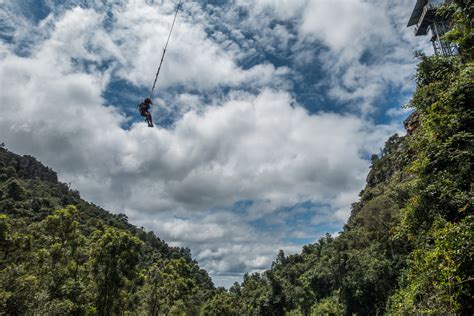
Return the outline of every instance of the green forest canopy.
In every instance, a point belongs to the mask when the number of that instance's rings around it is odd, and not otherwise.
[[[406,136],[393,135],[387,142],[381,154],[373,156],[366,187],[361,191],[359,201],[353,204],[350,219],[338,237],[327,236],[312,244],[304,246],[300,254],[287,256],[280,250],[270,269],[262,274],[246,275],[241,285],[237,283],[228,290],[215,288],[207,273],[191,257],[189,249],[170,247],[152,233],[131,225],[124,214],[115,215],[81,199],[79,193],[58,181],[56,173],[29,156],[19,156],[0,147],[0,314],[96,315],[296,315],[451,314],[472,315],[473,272],[473,170],[474,64],[472,60],[472,1],[457,1],[457,5],[449,8],[456,24],[446,38],[459,44],[461,55],[455,57],[421,56],[416,77],[417,88],[409,106],[414,111],[407,122],[410,133]]]

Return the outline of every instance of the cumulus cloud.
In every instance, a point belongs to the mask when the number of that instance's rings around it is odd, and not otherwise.
[[[0,132],[12,149],[33,154],[60,171],[63,180],[76,184],[85,197],[116,211],[132,210],[129,214],[134,222],[149,222],[158,213],[172,212],[176,215],[187,216],[213,209],[228,207],[240,200],[268,201],[265,208],[254,207],[249,213],[248,219],[256,219],[271,215],[275,210],[301,201],[312,200],[338,205],[340,200],[347,215],[350,200],[340,197],[349,194],[354,200],[363,182],[368,164],[363,158],[367,153],[376,150],[385,137],[394,130],[389,126],[375,126],[357,117],[327,113],[310,115],[302,108],[294,104],[288,94],[267,90],[256,96],[237,94],[219,107],[211,107],[201,114],[190,111],[170,129],[149,129],[142,123],[135,124],[127,131],[120,129],[120,123],[124,118],[113,108],[104,106],[100,96],[101,82],[94,75],[81,73],[65,74],[47,71],[49,60],[25,59],[12,56],[2,60],[2,77],[8,76],[11,80],[3,86],[2,103],[8,105],[0,121]],[[266,259],[257,262],[268,263],[275,249],[274,238],[263,244],[258,231],[251,240],[242,239],[249,224],[244,222],[220,221],[214,223],[208,218],[197,220],[181,220],[159,215],[160,220],[145,225],[169,240],[198,249],[197,257],[204,258],[207,250],[231,255],[223,256],[218,260],[202,260],[210,270],[222,272],[238,269],[230,263],[241,262],[240,271],[257,267],[254,256],[266,247]],[[262,246],[244,246],[258,241]]]
[[[236,0],[237,6],[246,7],[254,14],[260,15],[265,13],[274,19],[284,20],[288,20],[296,17],[300,15],[306,6],[309,1],[307,0],[296,1],[290,0],[262,0],[258,1],[244,0]]]
[[[342,57],[346,57],[350,58],[359,57],[363,50],[369,46],[370,42],[379,42],[387,37],[394,36],[393,31],[389,24],[389,19],[387,13],[384,8],[373,2],[369,2],[358,0],[339,0],[331,1],[321,0],[308,2],[308,6],[303,16],[303,21],[300,27],[300,31],[305,35],[313,36],[321,40],[335,52],[343,52]]]
[[[201,90],[211,89],[221,86],[238,86],[244,83],[257,86],[268,85],[274,81],[279,75],[285,75],[286,69],[278,69],[269,63],[260,64],[248,69],[243,70],[235,63],[235,55],[239,52],[236,48],[220,45],[209,38],[205,30],[206,25],[196,24],[183,12],[179,16],[172,35],[169,49],[162,70],[160,85],[164,89],[177,84]],[[115,19],[110,36],[118,45],[126,60],[118,72],[118,75],[138,85],[148,85],[155,74],[156,68],[160,60],[163,47],[164,48],[173,19],[172,6],[150,6],[145,0],[136,0],[128,3],[127,8],[115,11]]]
[[[415,65],[412,55],[415,49],[426,49],[426,45],[420,44],[409,32],[405,27],[407,18],[413,7],[412,1],[403,1],[395,3],[385,1],[341,0],[332,1],[321,0],[308,2],[299,30],[304,37],[303,41],[317,41],[323,43],[328,49],[319,56],[325,69],[331,77],[329,95],[346,103],[357,100],[360,111],[365,114],[372,112],[376,109],[374,105],[385,101],[382,97],[391,86],[402,87],[407,83]],[[409,91],[413,86],[407,85]],[[303,56],[307,51],[303,48]]]
[[[324,86],[328,97],[339,102],[338,106],[350,107],[365,115],[373,114],[386,101],[384,97],[391,88],[399,89],[408,95],[414,87],[408,83],[416,62],[413,57],[414,50],[430,50],[427,41],[413,37],[412,30],[406,29],[406,21],[413,8],[413,1],[407,0],[394,2],[379,0],[325,0],[303,1],[256,1],[238,0],[236,11],[244,9],[247,14],[243,22],[239,19],[239,15],[232,11],[228,11],[219,17],[235,22],[252,34],[252,39],[247,40],[254,46],[262,44],[261,51],[277,56],[288,55],[293,57],[295,68],[293,73],[297,79],[301,72],[312,71],[311,78],[317,78],[315,82],[307,82],[309,75],[303,74],[303,81],[299,85],[308,85],[310,91],[304,91],[309,95],[319,95],[313,92]]]
[[[193,18],[183,14],[179,19],[160,81],[161,89],[183,87],[185,91],[176,98],[187,109],[168,127],[147,128],[144,123],[130,121],[121,108],[105,99],[104,94],[113,79],[121,78],[145,88],[157,65],[174,9],[170,2],[158,7],[141,0],[137,0],[106,8],[113,18],[96,8],[73,8],[47,18],[47,35],[37,39],[31,53],[22,57],[17,54],[15,41],[0,45],[1,108],[0,135],[9,148],[20,153],[32,154],[59,172],[60,178],[80,190],[84,197],[113,211],[126,213],[133,223],[152,229],[161,237],[175,245],[188,246],[199,261],[221,284],[233,282],[245,272],[258,271],[268,267],[278,249],[294,253],[299,247],[289,239],[314,239],[328,231],[336,231],[348,216],[350,207],[364,183],[369,163],[365,157],[377,151],[388,136],[399,129],[398,125],[378,124],[356,112],[334,112],[322,111],[311,114],[297,103],[291,91],[281,89],[289,70],[266,61],[247,67],[241,66],[241,58],[250,56],[251,41],[235,27],[232,33],[207,35],[210,18],[191,2],[187,9],[197,13]],[[343,70],[330,93],[342,100],[369,99],[393,76],[403,76],[402,70],[393,75],[397,58],[381,63],[378,72],[358,61],[368,40],[361,38],[360,50],[353,56],[347,55],[343,43],[352,39],[339,30],[338,39],[331,39],[329,31],[308,22],[305,12],[315,5],[313,1],[291,1],[250,3],[241,0],[241,6],[256,6],[258,15],[268,17],[268,27],[254,35],[278,51],[289,49],[303,52],[289,44],[302,34],[301,44],[315,36],[334,52],[358,62]],[[283,23],[271,24],[267,12],[273,12],[280,21],[298,20],[302,27],[296,32]],[[230,91],[209,96],[199,92],[220,88]],[[357,12],[367,10],[367,5],[351,0]],[[317,57],[334,66],[329,54]],[[360,22],[349,22],[343,29],[349,30]],[[249,31],[255,20],[247,20]],[[229,17],[229,28],[236,21]],[[317,2],[321,11],[326,5]]]

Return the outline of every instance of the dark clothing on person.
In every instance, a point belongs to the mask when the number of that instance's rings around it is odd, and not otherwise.
[[[151,107],[150,105],[152,104],[151,100],[148,98],[147,97],[139,106],[139,112],[141,116],[145,117],[149,127],[153,127],[152,117],[150,112],[149,111]]]
[[[149,104],[141,103],[139,106],[139,111],[142,116],[146,117],[146,114],[149,113],[150,108],[151,108]]]

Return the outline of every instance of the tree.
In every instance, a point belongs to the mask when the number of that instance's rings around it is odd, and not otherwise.
[[[201,310],[200,315],[205,316],[224,315],[235,316],[242,315],[242,308],[240,305],[240,300],[238,296],[234,293],[225,291],[227,290],[222,288],[217,290],[216,294],[204,304]]]
[[[123,310],[126,304],[126,300],[130,297],[130,291],[133,292],[135,287],[134,280],[137,275],[137,266],[139,262],[142,243],[139,239],[127,232],[122,230],[112,228],[108,228],[103,232],[97,231],[95,234],[93,249],[92,271],[97,292],[96,303],[97,310],[99,315],[108,315],[117,314]]]
[[[172,310],[176,313],[182,312],[187,314],[197,313],[198,307],[202,302],[198,301],[199,288],[193,275],[191,265],[182,259],[172,259],[168,261],[159,260],[150,266],[147,272],[142,294],[145,298],[145,308],[147,313],[151,315],[168,314]]]
[[[472,301],[472,277],[474,273],[472,247],[474,243],[474,217],[469,216],[458,224],[450,223],[438,218],[427,237],[432,241],[432,245],[417,249],[410,255],[409,268],[404,271],[401,288],[392,296],[389,302],[390,313],[395,315],[404,314],[435,314],[439,315],[458,314],[469,314],[474,308]]]
[[[89,255],[86,250],[87,245],[85,236],[81,233],[77,219],[77,209],[71,205],[66,208],[54,211],[53,214],[48,216],[38,225],[33,224],[31,228],[35,229],[34,234],[38,235],[37,239],[39,247],[35,250],[36,265],[42,269],[39,272],[44,298],[38,305],[38,313],[66,314],[83,314],[86,310],[89,299],[87,290],[88,274],[86,263],[89,259]]]
[[[25,314],[33,309],[36,301],[37,294],[39,291],[39,281],[37,276],[32,272],[31,265],[33,261],[33,257],[31,252],[32,236],[24,231],[20,231],[17,227],[19,223],[4,214],[0,214],[0,241],[1,245],[0,260],[0,309],[11,315]]]

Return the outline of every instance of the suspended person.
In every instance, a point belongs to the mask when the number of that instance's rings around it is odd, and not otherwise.
[[[150,98],[146,98],[139,106],[139,112],[142,117],[145,117],[148,127],[153,127],[152,114],[149,112],[152,104],[152,102]]]
[[[168,36],[158,68],[156,73],[154,82],[150,93],[150,97],[146,98],[139,106],[139,111],[141,116],[145,117],[149,127],[153,127],[152,117],[149,111],[152,103],[151,99],[153,96],[157,81],[164,59],[168,45],[170,40],[174,25],[176,21],[177,16],[180,9],[182,0],[179,0],[171,27]]]

